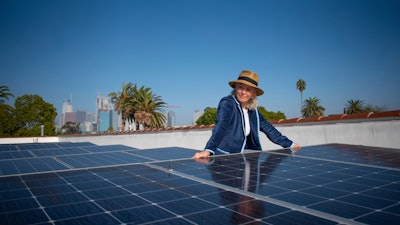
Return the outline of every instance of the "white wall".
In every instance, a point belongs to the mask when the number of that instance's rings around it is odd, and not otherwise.
[[[354,145],[360,145],[378,147],[393,148],[400,149],[400,120],[392,120],[390,121],[377,121],[353,123],[346,122],[342,123],[308,125],[277,127],[278,130],[283,134],[303,146],[308,146],[333,143],[349,144]],[[263,138],[262,141],[262,146],[267,150],[279,148],[280,147]]]
[[[38,136],[40,137],[26,137],[8,138],[0,138],[0,144],[15,144],[32,143],[44,143],[55,142],[59,142],[59,137],[44,137]]]
[[[333,143],[337,143],[381,147],[400,149],[400,119],[384,121],[348,122],[325,124],[308,124],[276,125],[276,127],[281,133],[303,146],[308,146]],[[166,147],[172,147],[174,146],[202,150],[211,135],[211,129],[194,129],[192,130],[177,130],[154,132],[117,135],[79,136],[61,137],[38,137],[38,142],[91,142],[98,145],[103,145],[120,144],[142,149]],[[0,144],[13,143],[32,143],[34,138],[0,138]],[[280,149],[281,147],[270,142],[263,133],[261,136],[261,143],[264,150]]]

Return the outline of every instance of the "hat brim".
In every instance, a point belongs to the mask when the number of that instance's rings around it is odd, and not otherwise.
[[[247,85],[256,89],[256,95],[258,96],[263,95],[264,91],[255,85],[247,81],[243,80],[235,80],[228,83],[232,88],[236,88],[235,87],[237,83],[241,83]]]

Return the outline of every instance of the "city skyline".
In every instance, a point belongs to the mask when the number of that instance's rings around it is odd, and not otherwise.
[[[62,101],[71,96],[75,109],[93,112],[96,108],[95,100],[98,95],[107,96],[111,92],[121,91],[123,83],[132,83],[149,88],[169,105],[175,105],[176,126],[191,125],[194,111],[217,106],[220,99],[230,93],[229,81],[236,79],[242,69],[251,69],[260,75],[260,86],[266,93],[259,98],[259,105],[273,112],[281,111],[289,118],[300,117],[300,94],[295,85],[299,79],[305,80],[307,85],[303,93],[303,100],[312,97],[318,97],[325,108],[325,115],[342,113],[347,101],[351,99],[363,100],[367,104],[393,110],[400,109],[399,90],[397,86],[400,81],[400,14],[400,2],[392,0],[378,0],[348,1],[343,0],[267,1],[252,0],[248,1],[183,1],[179,0],[155,1],[49,1],[4,1],[0,3],[0,73],[2,77],[1,86],[7,86],[15,97],[9,101],[12,106],[15,98],[27,94],[37,94],[57,108],[58,115],[61,115]]]
[[[130,130],[137,130],[135,123],[129,120],[125,122],[125,127],[123,127],[122,119],[122,115],[114,109],[114,105],[112,102],[110,97],[102,96],[96,96],[96,109],[94,112],[90,111],[79,110],[74,110],[73,103],[71,98],[64,99],[62,106],[62,113],[56,117],[55,121],[56,129],[62,130],[62,127],[69,122],[79,125],[80,129],[82,133],[102,132],[109,131],[111,128],[113,131]],[[175,127],[175,112],[171,110],[166,110],[164,113],[166,121],[163,127]],[[143,129],[142,124],[139,124],[139,130]],[[194,124],[194,119],[191,123]]]

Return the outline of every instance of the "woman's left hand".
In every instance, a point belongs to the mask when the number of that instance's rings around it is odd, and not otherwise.
[[[293,146],[292,144],[291,149],[295,152],[301,149],[301,146],[299,144],[295,143],[293,143]]]

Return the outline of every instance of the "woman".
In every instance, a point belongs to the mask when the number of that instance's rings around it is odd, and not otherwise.
[[[244,149],[261,150],[259,131],[262,131],[273,142],[285,148],[291,148],[297,151],[301,146],[284,136],[263,117],[257,110],[257,96],[263,95],[264,91],[258,87],[258,77],[257,73],[247,70],[243,70],[237,79],[228,83],[233,89],[232,94],[221,99],[218,106],[216,126],[213,128],[212,135],[207,143],[204,151],[198,152],[192,157],[196,159],[214,155],[236,153],[242,153]]]

